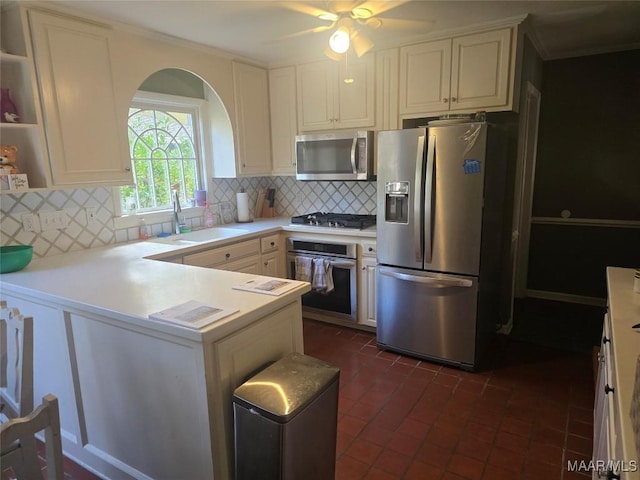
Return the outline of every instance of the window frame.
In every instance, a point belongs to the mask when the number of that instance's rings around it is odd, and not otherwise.
[[[160,110],[172,110],[194,114],[194,147],[199,157],[197,164],[198,182],[196,189],[206,189],[211,168],[207,160],[211,158],[212,151],[209,112],[209,104],[207,100],[181,96],[142,91],[137,91],[132,100],[127,111],[127,151],[130,152],[128,119],[129,115],[129,108],[136,108]],[[114,187],[113,192],[114,211],[116,228],[126,228],[139,225],[140,217],[144,217],[147,223],[152,223],[166,221],[172,219],[173,209],[162,209],[142,211],[137,211],[134,215],[129,215],[122,211],[120,187]],[[183,215],[190,216],[200,216],[202,207],[194,207],[187,205],[181,205]]]

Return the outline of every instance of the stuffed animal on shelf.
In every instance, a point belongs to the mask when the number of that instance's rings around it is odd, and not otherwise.
[[[20,171],[15,164],[17,157],[17,147],[13,145],[0,144],[0,170],[5,171],[2,173],[16,174],[20,173]]]

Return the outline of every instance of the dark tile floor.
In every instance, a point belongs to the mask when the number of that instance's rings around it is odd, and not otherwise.
[[[340,480],[362,479],[477,480],[526,479],[565,480],[590,478],[566,470],[567,460],[590,460],[592,451],[593,381],[592,360],[589,353],[573,353],[499,337],[490,354],[489,368],[479,373],[470,373],[376,349],[374,335],[343,328],[306,321],[305,326],[305,352],[341,368],[339,407],[336,478]]]
[[[304,321],[305,353],[336,365],[341,369],[338,422],[336,480],[389,480],[393,479],[420,480],[586,480],[589,475],[567,471],[567,461],[590,460],[592,452],[593,410],[593,380],[591,343],[597,343],[597,320],[588,328],[584,328],[584,315],[574,315],[574,342],[566,348],[557,337],[554,349],[548,345],[550,336],[538,330],[551,324],[526,325],[538,317],[539,303],[521,310],[512,337],[499,336],[488,355],[487,367],[483,372],[471,373],[376,349],[374,334],[312,321]],[[96,477],[68,461],[65,465],[65,479],[92,480]],[[565,305],[547,305],[548,314],[566,317]],[[594,320],[599,312],[592,309],[588,312]]]

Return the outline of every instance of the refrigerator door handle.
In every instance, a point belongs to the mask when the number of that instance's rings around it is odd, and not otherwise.
[[[383,269],[380,269],[380,274],[401,280],[424,284],[435,288],[458,287],[462,287],[467,288],[472,287],[473,283],[472,280],[459,278],[442,276],[436,277],[430,277],[416,276],[404,273],[391,271]]]
[[[356,136],[354,139],[353,137],[353,142],[351,147],[350,158],[351,162],[352,170],[354,174],[357,174],[356,154],[357,150],[357,142],[358,140]]]
[[[428,139],[425,179],[424,210],[424,258],[425,264],[431,262],[432,258],[432,219],[433,211],[432,207],[433,201],[433,179],[435,160],[435,150],[436,136],[430,135]]]
[[[414,234],[414,249],[416,261],[422,263],[423,259],[423,254],[421,234],[422,226],[421,221],[421,208],[423,188],[423,169],[424,147],[425,139],[424,135],[420,135],[418,139],[415,180],[414,203],[414,221],[416,225],[413,230]]]

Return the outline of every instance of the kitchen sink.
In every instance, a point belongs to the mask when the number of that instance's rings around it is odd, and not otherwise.
[[[183,245],[190,245],[197,244],[220,239],[232,237],[249,233],[248,230],[242,229],[219,227],[214,227],[182,234],[176,234],[166,237],[160,238],[156,237],[149,239],[149,241],[168,244]]]

